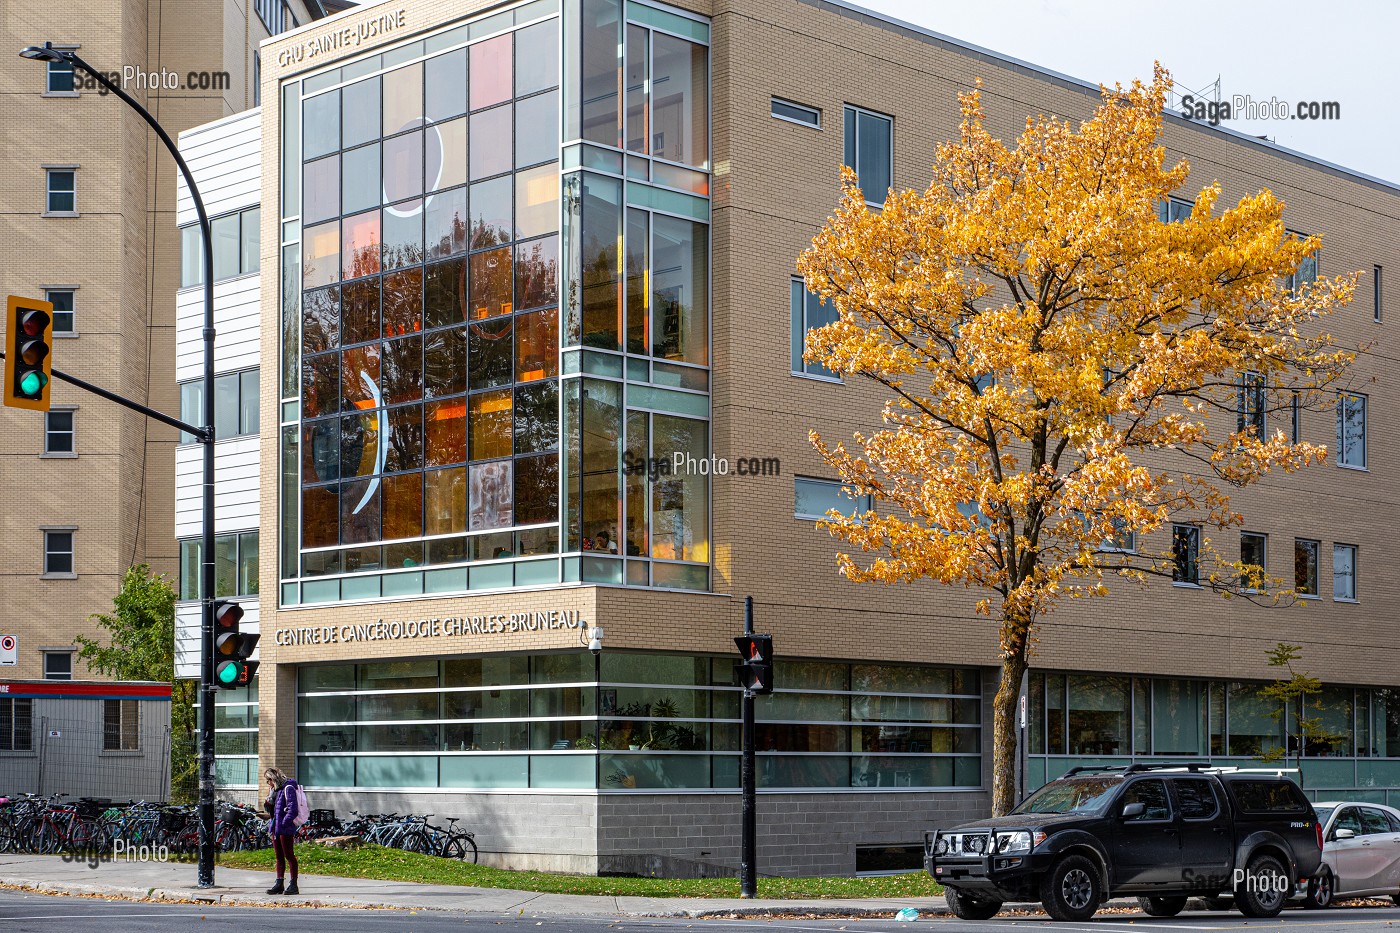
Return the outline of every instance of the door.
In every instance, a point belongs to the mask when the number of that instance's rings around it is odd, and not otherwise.
[[[1208,778],[1180,777],[1171,780],[1179,817],[1182,878],[1192,889],[1207,894],[1228,888],[1233,855],[1233,841],[1230,821],[1221,806],[1214,782]]]
[[[1112,862],[1115,870],[1115,887],[1160,884],[1179,885],[1182,877],[1182,863],[1179,828],[1164,779],[1142,778],[1129,783],[1114,809],[1117,824]],[[1123,809],[1133,803],[1143,804],[1143,813],[1130,817],[1122,817]]]
[[[1326,845],[1333,850],[1336,868],[1337,881],[1335,897],[1367,890],[1370,878],[1375,874],[1369,846],[1365,844],[1365,831],[1363,827],[1359,807],[1349,806],[1340,809],[1329,831]],[[1353,834],[1351,838],[1339,838],[1338,833],[1347,829]]]
[[[1366,881],[1366,888],[1392,895],[1400,886],[1400,835],[1392,825],[1391,818],[1386,812],[1376,807],[1359,807],[1364,832],[1361,848],[1367,854],[1366,865],[1371,874]]]

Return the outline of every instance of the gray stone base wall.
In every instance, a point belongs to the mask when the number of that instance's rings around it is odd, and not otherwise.
[[[341,820],[350,820],[352,809],[363,814],[432,814],[431,823],[447,826],[446,817],[460,817],[457,827],[474,833],[482,864],[505,868],[592,874],[597,872],[597,798],[591,795],[490,793],[477,795],[468,791],[442,793],[381,792],[368,789],[352,791],[327,791],[307,788],[309,806],[319,809],[334,809]]]
[[[990,794],[979,792],[936,792],[760,794],[757,799],[757,857],[759,874],[774,876],[852,875],[856,870],[856,847],[875,846],[922,845],[924,831],[986,816],[990,807]],[[601,795],[598,799],[598,872],[669,876],[733,875],[738,870],[741,797],[737,793],[693,795]]]

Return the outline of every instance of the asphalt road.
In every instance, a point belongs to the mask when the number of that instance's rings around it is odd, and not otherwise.
[[[208,907],[30,894],[0,889],[0,932],[33,931],[48,933],[123,933],[146,930],[152,933],[244,933],[252,930],[278,933],[368,933],[387,930],[405,933],[501,933],[504,929],[522,933],[666,933],[711,928],[780,931],[869,931],[909,933],[916,925],[884,920],[727,919],[607,919],[485,915],[426,911]],[[1364,933],[1392,929],[1400,919],[1400,908],[1341,908],[1318,912],[1288,911],[1273,921],[1248,921],[1237,913],[1185,913],[1173,918],[1155,919],[1141,914],[1109,913],[1083,924],[1054,924],[1041,915],[974,922],[947,918],[920,920],[917,925],[951,931],[971,930],[1060,931],[1067,933],[1123,933],[1158,928],[1165,933],[1186,930],[1235,930],[1239,933],[1285,930],[1307,933]]]

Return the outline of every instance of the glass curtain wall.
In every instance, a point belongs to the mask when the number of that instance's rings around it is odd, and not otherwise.
[[[308,603],[580,581],[709,588],[709,343],[709,23],[701,18],[633,0],[535,0],[284,86],[282,132],[282,604]],[[623,452],[641,458],[640,483],[624,478]]]
[[[565,442],[563,514],[564,579],[701,590],[709,588],[709,277],[709,27],[705,21],[652,6],[620,0],[578,0],[564,9],[565,93],[563,172],[563,411]]]
[[[283,100],[283,315],[282,546],[283,605],[558,582],[559,217],[560,31],[557,0],[536,0],[286,85]]]
[[[733,658],[606,652],[597,659],[583,652],[313,666],[301,668],[298,692],[298,774],[312,787],[595,788],[617,791],[738,787],[740,691],[732,686]],[[759,783],[766,788],[891,788],[978,787],[981,781],[980,680],[976,670],[779,660],[781,682],[794,685],[758,701]]]
[[[1029,683],[1029,749],[1034,783],[1042,783],[1077,763],[1126,763],[1136,757],[1156,760],[1174,757],[1248,767],[1272,766],[1298,768],[1300,748],[1298,720],[1314,720],[1321,730],[1300,744],[1305,786],[1347,787],[1400,786],[1400,700],[1392,689],[1329,685],[1287,711],[1259,693],[1264,684],[1149,677],[1032,672]]]

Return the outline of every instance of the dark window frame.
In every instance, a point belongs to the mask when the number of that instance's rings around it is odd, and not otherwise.
[[[843,162],[845,150],[850,150],[854,156],[849,166],[860,176],[861,172],[860,166],[854,163],[859,162],[860,148],[859,116],[866,115],[885,121],[888,127],[888,147],[889,155],[888,174],[891,190],[895,185],[894,167],[895,159],[893,140],[894,116],[854,104],[846,103],[843,108]],[[870,192],[862,184],[862,192],[868,205],[881,208],[885,202],[887,192],[882,192],[879,200],[870,199]]]
[[[75,541],[76,528],[65,527],[63,528],[41,528],[43,544],[43,569],[42,576],[50,578],[76,578]],[[53,561],[64,556],[68,559],[66,569],[55,569],[52,565]],[[57,536],[67,536],[67,549],[52,547],[51,544],[62,544]]]
[[[46,181],[45,216],[77,216],[76,185],[77,166],[44,166]],[[72,200],[68,207],[55,206],[55,197],[62,198],[65,195]],[[55,181],[64,175],[68,176],[69,188],[55,187]]]
[[[260,367],[251,367],[217,374],[215,378],[215,414],[216,442],[258,436],[260,432]],[[203,421],[203,378],[179,382],[181,420],[198,426]],[[221,385],[225,386],[231,380],[235,387],[232,414],[219,407]],[[237,432],[230,434],[217,433],[217,427],[230,417],[237,423]],[[181,445],[195,444],[198,439],[182,431],[178,440]],[[253,404],[248,405],[246,396],[250,383],[254,394]]]
[[[256,598],[259,593],[258,560],[260,552],[260,529],[248,529],[243,531],[220,533],[215,538],[216,561],[219,548],[233,538],[235,550],[233,591],[226,592],[218,586],[218,575],[216,571],[216,598]],[[201,537],[179,538],[179,552],[176,585],[177,599],[182,602],[200,600],[202,590]],[[195,567],[195,580],[187,580],[185,572],[187,561]],[[252,588],[246,591],[238,584],[246,578],[252,581]],[[255,572],[249,573],[249,567]]]
[[[103,699],[103,752],[137,752],[141,751],[140,738],[140,701],[133,699]]]
[[[76,406],[52,406],[44,415],[43,458],[76,458],[78,454],[76,447]],[[68,416],[68,424],[66,429],[54,425],[54,416]],[[67,445],[66,449],[56,449],[53,441],[66,437]]]
[[[52,335],[57,338],[75,337],[78,335],[76,327],[76,293],[79,286],[43,286],[44,300],[55,305],[53,316]],[[56,306],[62,304],[67,304],[62,310]],[[66,321],[62,318],[66,315]]]
[[[1198,587],[1200,574],[1200,526],[1191,524],[1172,524],[1173,585]],[[1183,554],[1178,548],[1181,541],[1185,542],[1187,549]]]
[[[819,130],[822,130],[822,109],[799,103],[791,100],[774,95],[770,99],[770,114],[773,118]],[[783,113],[778,112],[780,108],[787,108],[796,112],[795,114]],[[810,119],[804,119],[803,115],[810,115]]]
[[[73,652],[69,650],[44,650],[43,655],[43,680],[73,680]],[[65,658],[67,665],[67,671],[51,672],[49,664],[51,658]]]
[[[9,697],[0,697],[0,752],[33,752],[33,698]]]

